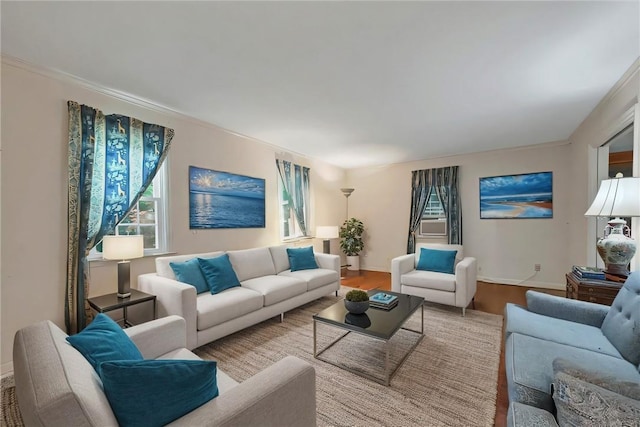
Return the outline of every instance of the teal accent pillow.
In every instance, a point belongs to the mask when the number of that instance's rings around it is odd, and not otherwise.
[[[198,259],[195,258],[190,260],[178,263],[170,262],[169,264],[173,271],[178,281],[194,286],[198,294],[209,291],[209,287],[205,278],[202,273]]]
[[[66,340],[84,356],[91,364],[98,374],[100,374],[100,362],[127,360],[143,360],[143,356],[133,342],[126,334],[118,324],[107,315],[103,313],[99,313],[93,321],[84,329],[80,333],[66,337]]]
[[[198,258],[199,264],[210,290],[211,294],[216,294],[222,291],[233,287],[240,286],[240,283],[229,259],[228,254],[225,254],[217,257],[208,259]]]
[[[450,251],[446,250],[439,250],[424,248],[420,248],[421,250],[418,264],[416,268],[418,270],[430,271],[443,273],[454,274],[455,261],[457,250]]]
[[[101,364],[101,378],[106,396],[120,426],[162,426],[190,412],[218,395],[215,361],[193,360],[145,360],[141,361],[127,361],[105,362]]]
[[[287,252],[289,260],[291,272],[295,271],[311,269],[316,269],[318,268],[313,251],[313,247],[309,246],[310,247],[298,248],[287,248]]]

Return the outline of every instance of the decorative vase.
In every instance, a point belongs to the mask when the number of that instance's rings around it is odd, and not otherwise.
[[[354,255],[356,256],[347,256],[347,269],[353,271],[359,271],[360,269],[359,255]]]
[[[597,250],[606,265],[606,272],[610,274],[623,276],[626,277],[629,273],[627,267],[636,252],[637,246],[636,242],[629,237],[629,228],[624,220],[617,218],[609,221],[608,225],[605,229],[605,236],[597,241]]]
[[[369,301],[350,301],[345,299],[344,302],[345,306],[347,310],[348,311],[353,314],[360,314],[364,313],[368,310],[369,306]]]

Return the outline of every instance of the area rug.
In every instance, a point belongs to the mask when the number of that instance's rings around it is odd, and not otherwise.
[[[328,296],[286,313],[284,323],[274,318],[196,349],[195,353],[204,359],[217,360],[219,368],[236,380],[241,382],[288,355],[293,355],[312,363],[316,372],[318,426],[490,426],[494,425],[501,337],[502,317],[469,309],[463,319],[460,309],[426,303],[424,307],[424,338],[399,368],[388,387],[319,360],[313,357],[313,327],[312,316],[342,298],[347,288],[340,290],[340,297]],[[382,369],[382,343],[355,334],[351,334],[322,355],[326,358],[376,376]],[[2,427],[23,426],[15,396],[13,377],[2,379]],[[401,330],[391,341],[390,364],[395,367],[406,351],[416,340],[415,334]],[[343,332],[335,328],[318,325],[319,346],[323,347]],[[412,329],[420,329],[420,310],[406,324]]]
[[[495,413],[502,324],[502,317],[469,309],[463,319],[460,309],[427,303],[424,307],[424,338],[398,370],[388,387],[313,358],[313,315],[334,303],[342,297],[329,296],[308,304],[285,314],[284,323],[272,319],[194,350],[201,358],[219,361],[219,368],[236,380],[241,382],[289,354],[310,362],[316,369],[318,426],[493,426]],[[331,347],[323,356],[369,373],[380,372],[382,364],[382,343],[351,333],[348,338]],[[394,367],[415,338],[415,334],[400,331],[392,341],[391,363]],[[343,331],[319,324],[318,331],[322,347]],[[406,324],[412,329],[420,329],[420,315],[418,310]]]

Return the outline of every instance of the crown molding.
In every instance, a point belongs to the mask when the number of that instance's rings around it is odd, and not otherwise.
[[[619,92],[628,84],[630,80],[634,78],[636,74],[640,73],[640,57],[638,57],[631,65],[618,81],[614,85],[599,103],[594,110],[600,109],[600,105],[607,104],[611,99],[616,97]]]
[[[148,110],[183,120],[192,124],[224,132],[248,140],[265,145],[274,150],[276,153],[285,151],[297,156],[308,159],[309,157],[301,153],[295,152],[265,141],[230,130],[212,123],[192,116],[186,113],[158,103],[154,101],[125,92],[104,86],[68,73],[60,70],[41,66],[7,55],[0,55],[2,64],[16,67],[37,74],[66,83],[76,85],[88,90],[125,102],[129,103]]]
[[[605,108],[630,82],[633,79],[640,73],[640,57],[638,57],[622,76],[607,93],[587,116],[583,121],[578,128],[585,122],[586,122],[593,116],[600,114],[601,110]],[[625,121],[629,113],[628,109],[619,120]],[[634,104],[638,103],[638,98],[639,94],[636,94]]]

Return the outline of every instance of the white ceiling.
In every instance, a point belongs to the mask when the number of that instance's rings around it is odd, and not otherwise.
[[[621,2],[196,2],[1,2],[1,54],[74,75],[102,86],[140,97],[214,124],[295,152],[348,168],[408,161],[567,139],[640,54],[639,1]]]

